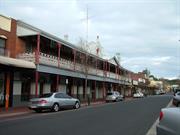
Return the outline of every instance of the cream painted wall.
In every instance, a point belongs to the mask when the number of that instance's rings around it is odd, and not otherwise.
[[[31,83],[31,95],[35,95],[35,83],[33,83],[35,82]],[[38,83],[38,96],[39,94],[39,87],[40,85]]]
[[[102,88],[98,90],[98,98],[103,98],[103,89]]]
[[[77,93],[77,86],[74,85],[72,90],[72,94],[76,95]]]
[[[13,95],[21,95],[22,82],[20,81],[14,81],[13,84]]]
[[[60,84],[58,87],[58,91],[64,93],[66,93],[66,85]]]
[[[79,94],[83,94],[83,86],[80,86],[79,89]]]
[[[9,32],[11,31],[11,19],[3,16],[1,14],[0,17],[0,28]]]
[[[44,83],[43,89],[43,93],[49,93],[50,91],[50,87],[51,89],[50,84],[46,83],[45,85]]]
[[[90,87],[87,87],[87,94],[90,94]]]

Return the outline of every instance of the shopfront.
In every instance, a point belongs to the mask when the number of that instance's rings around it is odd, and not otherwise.
[[[5,77],[3,76],[5,76],[3,72],[1,70],[0,73],[0,107],[4,107],[5,105],[5,97],[4,99],[5,95],[5,86],[4,88],[5,82]]]

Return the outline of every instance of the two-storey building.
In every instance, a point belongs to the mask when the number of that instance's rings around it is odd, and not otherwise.
[[[119,65],[119,64],[115,57],[111,60],[105,59],[89,53],[68,42],[46,32],[28,24],[27,23],[0,15],[0,106],[3,107],[19,106],[26,105],[30,98],[44,93],[58,91],[65,92],[72,96],[79,98],[82,102],[87,101],[87,97],[90,97],[92,101],[104,100],[107,91],[112,90],[119,90],[123,95],[128,95],[132,84],[129,71]]]

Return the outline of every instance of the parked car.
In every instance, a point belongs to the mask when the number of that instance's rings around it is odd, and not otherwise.
[[[160,95],[160,90],[155,90],[155,95]]]
[[[141,92],[139,91],[133,94],[134,99],[135,98],[140,98],[144,97],[144,94]]]
[[[106,102],[109,102],[114,101],[115,102],[124,100],[123,99],[123,95],[122,95],[117,91],[111,91],[107,93]]]
[[[156,90],[155,93],[156,95],[160,95],[160,90]]]
[[[163,109],[162,109],[160,113],[159,122],[156,128],[157,132],[157,135],[180,135],[180,108],[165,108]]]
[[[155,90],[155,95],[162,95],[166,93],[164,90],[160,89],[161,90]]]
[[[180,88],[176,88],[173,90],[174,94],[174,95],[178,92],[180,92]]]
[[[165,91],[161,89],[160,92],[161,96],[162,95],[166,93]]]
[[[54,93],[47,93],[42,95],[38,98],[34,98],[30,100],[29,109],[31,109],[37,112],[41,112],[43,110],[49,109],[56,112],[60,110],[61,108],[74,107],[76,109],[80,108],[80,102],[79,100],[68,95],[64,93],[56,92]]]
[[[180,91],[178,92],[177,92],[173,98],[173,105],[177,106],[175,107],[180,107]]]

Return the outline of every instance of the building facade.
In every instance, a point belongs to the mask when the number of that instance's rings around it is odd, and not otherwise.
[[[93,101],[104,100],[107,91],[116,90],[127,96],[131,95],[132,80],[130,77],[130,72],[124,68],[121,67],[115,58],[110,60],[104,59],[96,55],[88,53],[87,51],[80,49],[76,46],[68,42],[21,21],[10,18],[0,15],[0,106],[3,108],[22,106],[26,105],[30,98],[35,97],[41,94],[49,92],[61,91],[79,99],[83,102],[87,101],[88,96]]]

